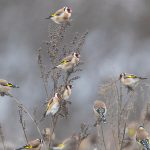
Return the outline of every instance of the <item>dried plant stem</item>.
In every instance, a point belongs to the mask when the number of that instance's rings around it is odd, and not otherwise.
[[[103,126],[104,125],[100,124],[101,128],[102,137],[104,145],[105,150],[107,150],[106,146],[105,141],[103,130]]]
[[[24,113],[28,113],[27,114],[32,121],[36,127],[41,139],[42,139],[44,142],[43,137],[39,128],[37,124],[36,120],[34,120],[34,119],[30,113],[29,113],[28,109],[24,106],[23,105],[18,98],[14,97],[15,96],[11,95],[13,100],[17,103],[18,107],[20,107],[26,112]],[[44,143],[43,141],[44,145],[45,149],[46,149],[45,141]]]
[[[112,133],[115,145],[116,150],[120,150],[119,149],[118,145],[116,141],[115,133],[112,129]]]
[[[3,133],[1,123],[0,126],[0,135],[3,147],[4,150],[6,150],[5,141],[5,139]]]
[[[52,123],[52,132],[50,136],[50,139],[51,139],[53,134],[56,127],[57,122],[58,118],[58,116],[56,116],[52,117],[54,116],[51,117]],[[51,147],[52,143],[52,140],[50,140],[49,143],[49,147]]]
[[[44,87],[46,93],[47,99],[48,97],[48,92],[46,83],[44,77],[45,77],[44,73],[43,69],[44,70],[42,59],[41,52],[42,49],[40,49],[42,48],[38,49],[38,53],[39,51],[38,56],[38,64],[40,69],[42,81],[43,81]]]
[[[123,131],[123,135],[120,147],[120,150],[122,150],[122,145],[124,140],[126,127],[126,122],[125,122]]]
[[[19,113],[20,123],[22,127],[23,131],[26,141],[27,144],[28,142],[28,138],[27,137],[25,125],[25,121],[23,119],[23,109],[20,105]]]

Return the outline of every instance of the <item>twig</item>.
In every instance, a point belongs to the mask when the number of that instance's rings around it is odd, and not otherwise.
[[[19,111],[18,109],[19,115],[20,123],[22,127],[23,131],[26,141],[27,144],[28,142],[28,138],[27,137],[25,125],[25,121],[23,119],[23,110],[21,106],[19,106]]]
[[[105,150],[107,150],[105,141],[104,136],[102,124],[100,124],[101,128],[102,136],[103,141]]]
[[[123,135],[120,147],[120,150],[122,150],[122,145],[124,140],[126,127],[126,121],[124,125]]]
[[[11,95],[13,100],[17,103],[18,107],[22,107],[22,108],[27,114],[32,121],[36,127],[41,139],[43,140],[44,146],[46,150],[46,146],[45,143],[43,139],[43,137],[39,128],[36,122],[36,120],[34,120],[32,116],[29,112],[27,108],[20,102],[20,100],[12,95]]]
[[[0,135],[3,147],[4,150],[6,150],[5,141],[4,134],[3,133],[1,123],[0,126]]]
[[[42,81],[43,81],[44,87],[46,93],[47,99],[48,97],[48,92],[46,83],[44,78],[45,74],[44,76],[43,65],[42,60],[41,51],[42,49],[41,48],[37,51],[39,52],[38,55],[38,64],[40,69]]]

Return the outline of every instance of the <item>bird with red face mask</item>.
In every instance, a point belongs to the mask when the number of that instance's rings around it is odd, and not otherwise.
[[[61,60],[60,64],[53,68],[53,69],[58,68],[63,70],[68,71],[74,68],[79,62],[80,58],[80,54],[76,52],[73,53],[66,57],[62,59],[62,62]]]
[[[53,14],[46,18],[44,19],[50,19],[54,21],[55,23],[60,24],[66,22],[68,22],[71,16],[72,12],[72,11],[68,6],[67,8],[66,6],[58,10]]]

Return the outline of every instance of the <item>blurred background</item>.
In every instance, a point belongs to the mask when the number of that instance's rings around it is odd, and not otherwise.
[[[78,132],[81,122],[91,123],[94,119],[92,107],[94,100],[99,98],[98,91],[98,86],[109,78],[117,78],[121,72],[127,72],[139,75],[140,76],[149,77],[150,71],[150,1],[148,0],[67,0],[10,0],[1,0],[0,5],[0,78],[5,79],[20,86],[20,88],[12,91],[12,94],[21,99],[22,103],[29,108],[30,112],[33,113],[33,109],[37,106],[39,102],[45,99],[46,97],[37,62],[37,55],[36,50],[41,46],[43,41],[47,39],[48,35],[48,26],[51,21],[42,19],[48,16],[49,14],[66,5],[71,7],[73,11],[71,24],[72,32],[78,32],[83,33],[88,30],[89,33],[82,49],[81,57],[84,61],[83,71],[80,74],[80,79],[75,82],[71,99],[73,103],[71,106],[71,117],[67,120],[61,120],[56,130],[56,135],[59,141],[75,132]],[[8,143],[14,147],[25,143],[23,132],[19,120],[17,108],[14,103],[10,98],[5,96],[6,97],[0,97],[0,122],[2,126],[5,138]],[[30,139],[34,139],[39,137],[34,125],[29,121],[27,124],[27,134]],[[49,123],[43,123],[41,127],[47,127]]]

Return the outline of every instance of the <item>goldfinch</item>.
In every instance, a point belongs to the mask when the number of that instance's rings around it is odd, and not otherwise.
[[[78,144],[79,140],[79,137],[75,135],[72,136],[66,139],[60,144],[57,146],[50,149],[51,150],[76,150],[79,143]]]
[[[137,123],[136,122],[133,122],[129,123],[126,129],[126,132],[124,133],[128,134],[126,136],[130,139],[134,139],[136,135]]]
[[[44,114],[44,117],[49,115],[50,114],[53,116],[59,111],[61,98],[59,94],[57,93],[55,93],[55,96],[51,98],[48,102],[46,110]]]
[[[52,130],[49,128],[45,128],[42,130],[42,134],[44,141],[48,141],[48,142],[52,140],[52,142],[55,138],[55,133],[52,133]]]
[[[145,130],[143,126],[141,126],[137,129],[136,138],[137,142],[146,150],[150,150],[150,140],[148,132]]]
[[[98,120],[104,122],[102,123],[106,123],[106,118],[105,118],[107,111],[107,109],[105,103],[101,101],[97,100],[94,102],[93,109],[95,114]]]
[[[72,10],[68,7],[64,7],[58,10],[53,14],[46,18],[44,19],[50,19],[54,21],[55,23],[59,24],[69,21],[69,20],[71,16]]]
[[[63,59],[62,59],[61,63],[57,66],[52,69],[57,68],[67,71],[72,69],[79,63],[80,55],[81,54],[75,52],[71,54]]]
[[[70,84],[65,86],[63,91],[62,98],[64,100],[68,100],[70,98],[72,91],[72,85]]]
[[[42,139],[38,139],[31,141],[26,145],[20,148],[16,149],[17,150],[27,149],[34,150],[41,150],[42,145],[43,141]]]
[[[146,79],[148,78],[140,77],[136,76],[136,75],[125,73],[121,73],[119,78],[121,82],[124,86],[128,88],[128,91],[133,91],[135,86],[137,85],[140,80]]]
[[[20,88],[18,86],[11,83],[6,80],[2,79],[0,79],[0,95],[3,96],[7,95],[10,96],[9,91],[13,88]]]

